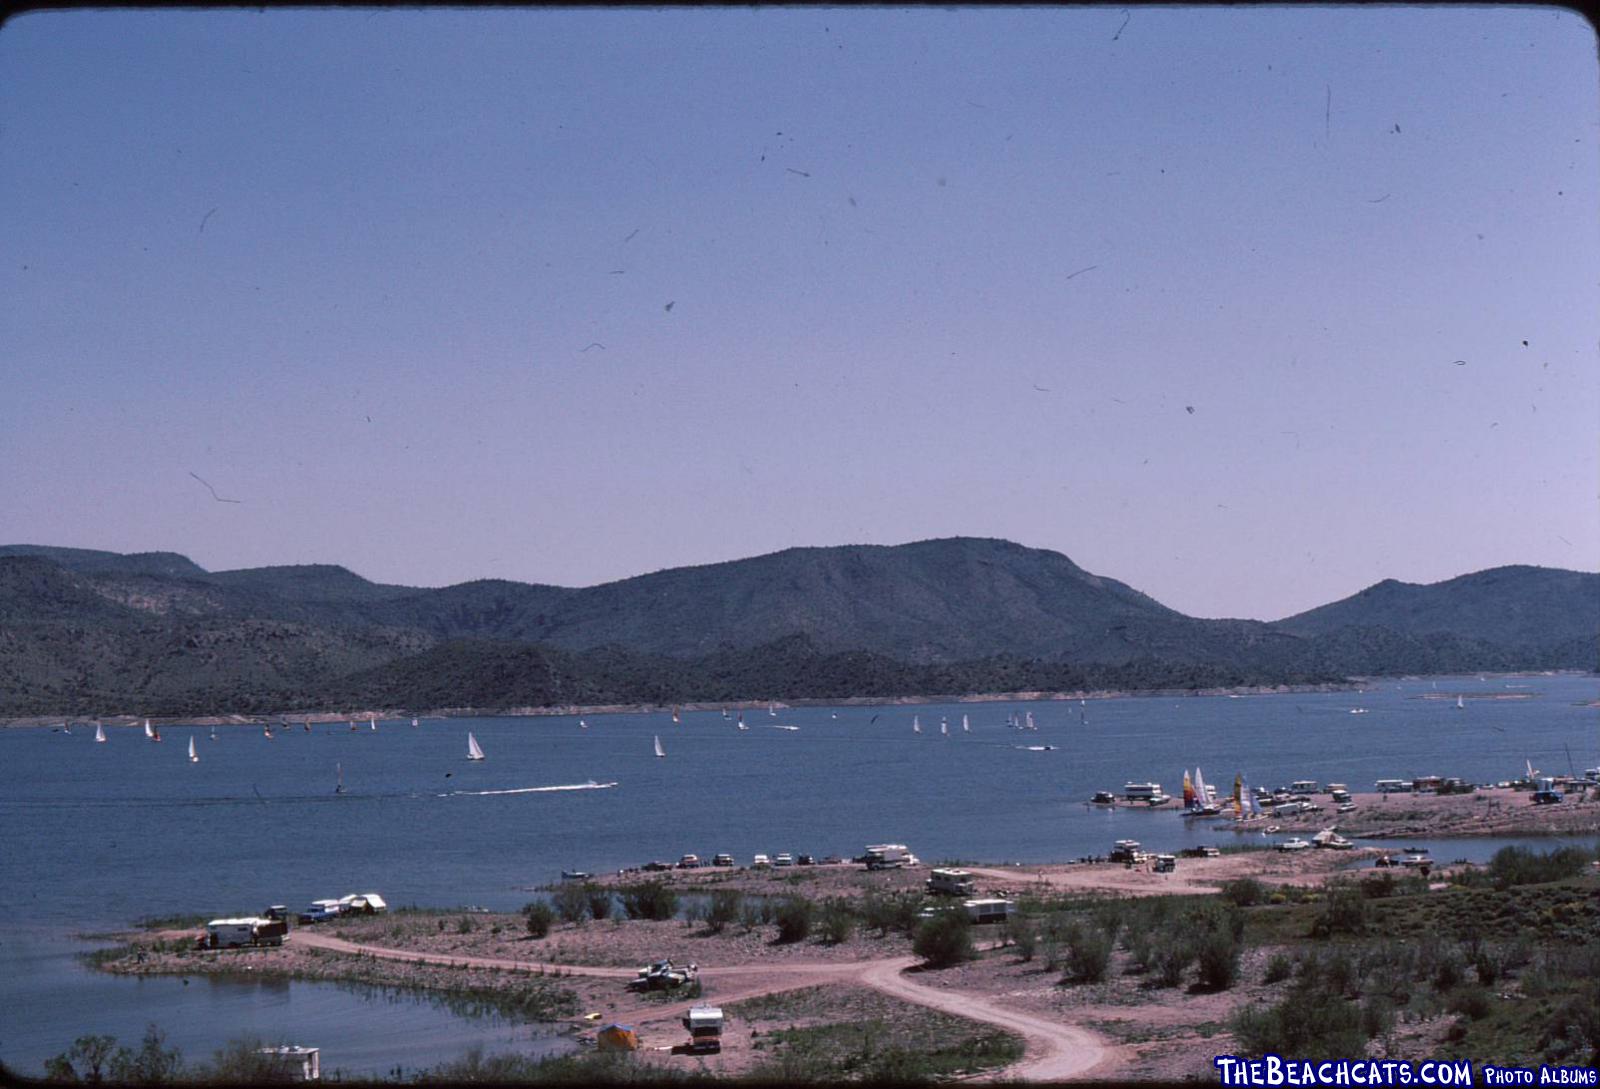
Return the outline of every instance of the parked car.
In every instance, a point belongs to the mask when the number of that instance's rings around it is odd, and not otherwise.
[[[824,865],[836,865],[843,864],[844,860],[840,856],[834,855],[828,855],[821,859],[819,864]]]
[[[780,852],[773,861],[775,866],[780,867],[794,866],[794,858],[789,852]]]
[[[281,921],[287,921],[291,915],[286,905],[272,905],[266,911],[264,917],[270,920]]]
[[[337,909],[323,905],[313,904],[306,910],[297,914],[297,922],[302,925],[310,925],[335,919],[341,914]]]
[[[682,869],[687,869],[700,868],[703,864],[697,855],[690,853],[682,856],[677,864],[677,868]]]
[[[772,864],[771,860],[767,854],[759,853],[753,856],[752,868],[759,869],[770,868]]]
[[[643,865],[642,870],[648,872],[656,872],[669,871],[673,869],[673,864],[658,860],[654,860]]]
[[[725,853],[719,853],[714,856],[712,860],[712,865],[719,867],[730,867],[735,864],[733,855]]]
[[[797,865],[804,866],[811,866],[816,864],[815,860],[811,854],[799,854],[796,860]]]

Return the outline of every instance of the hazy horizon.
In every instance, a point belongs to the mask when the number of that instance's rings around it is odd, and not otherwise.
[[[376,582],[426,587],[490,577],[574,587],[797,548],[987,536],[1054,551],[1192,616],[1281,619],[1389,579],[1428,584],[1508,563],[1591,571],[1600,552],[1600,81],[1591,26],[1562,8],[1137,8],[38,11],[0,27],[0,328],[6,329],[0,420],[0,540],[127,552],[178,551],[211,570],[332,561]]]

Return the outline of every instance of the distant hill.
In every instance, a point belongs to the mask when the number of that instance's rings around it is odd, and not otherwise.
[[[1095,687],[1159,688],[1328,681],[1352,675],[1530,668],[1594,668],[1600,623],[1600,575],[1524,567],[1499,568],[1424,587],[1386,581],[1350,598],[1274,623],[1190,618],[1115,580],[1090,574],[1057,553],[997,540],[958,538],[895,546],[799,548],[734,562],[668,570],[581,590],[487,579],[435,590],[382,585],[330,564],[210,572],[174,553],[132,555],[25,545],[0,547],[0,714],[268,710],[348,702],[465,706],[905,695]]]
[[[1559,661],[1571,667],[1593,668],[1600,643],[1600,574],[1527,566],[1504,566],[1422,586],[1386,579],[1348,598],[1276,622],[1275,628],[1301,636],[1332,637],[1349,642],[1370,642],[1377,631],[1443,645],[1495,648],[1525,668],[1555,668],[1547,663]]]

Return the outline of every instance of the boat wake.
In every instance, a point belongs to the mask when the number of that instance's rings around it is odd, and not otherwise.
[[[763,727],[777,730],[781,730],[795,732],[800,730],[800,726],[771,724]]]
[[[437,797],[470,796],[489,796],[514,795],[534,793],[608,789],[618,786],[616,781],[601,783],[592,780],[585,783],[492,790],[470,791],[452,791],[437,795]]]

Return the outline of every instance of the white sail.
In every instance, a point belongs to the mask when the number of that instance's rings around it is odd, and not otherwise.
[[[672,712],[672,720],[675,725],[681,724],[679,709],[675,706]]]
[[[654,755],[659,758],[664,758],[665,754],[658,735],[654,736]]]
[[[97,722],[95,737],[95,741],[98,743],[105,743],[107,738],[103,728],[103,724]]]
[[[920,733],[921,731],[919,717],[914,714],[912,728],[914,733]]]
[[[378,722],[377,716],[374,714],[370,720],[370,728],[373,732],[377,730]]]
[[[776,718],[776,709],[775,702],[769,702],[769,715]]]
[[[1458,696],[1456,705],[1457,709],[1464,709],[1464,704],[1463,699],[1459,694]]]
[[[485,759],[483,751],[477,742],[474,735],[469,731],[467,748],[468,752],[467,759],[477,761]]]
[[[419,725],[419,719],[415,717],[412,720],[411,724],[413,728],[417,728]]]
[[[214,724],[210,729],[209,736],[210,740],[218,740]]]
[[[737,730],[746,731],[750,728],[745,723],[742,711],[738,714],[737,723]]]
[[[199,762],[199,758],[197,754],[193,736],[189,737],[188,754],[188,758],[190,762],[195,763]]]
[[[152,728],[150,720],[146,718],[143,725],[145,736],[150,739],[154,739],[155,734]]]
[[[588,725],[584,719],[580,718],[579,723],[580,729],[587,729]]]
[[[335,794],[343,794],[344,788],[342,778],[342,763],[336,763],[337,784]]]
[[[962,732],[970,732],[969,716],[964,713],[962,717]]]
[[[1029,730],[1038,730],[1031,711],[1025,713],[1025,728]]]
[[[948,737],[948,722],[943,718],[941,718],[940,729],[941,734]]]

